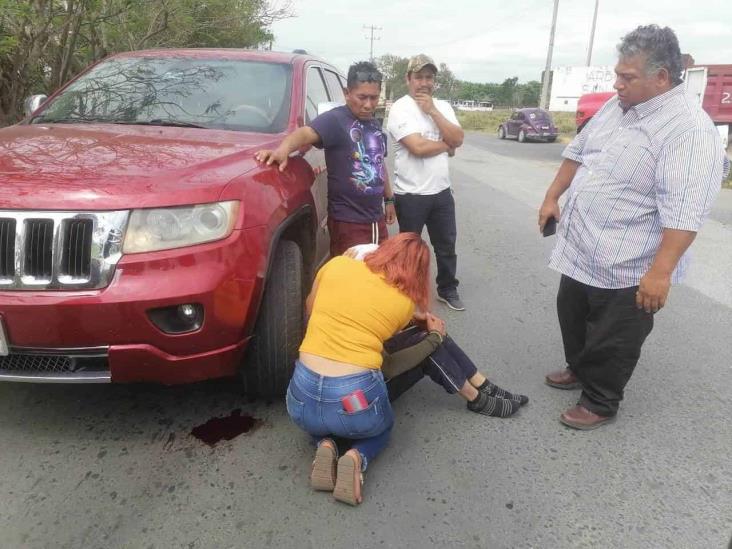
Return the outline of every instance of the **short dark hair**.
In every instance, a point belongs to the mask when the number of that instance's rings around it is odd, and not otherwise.
[[[366,61],[361,61],[356,63],[355,63],[349,67],[347,78],[347,85],[348,89],[352,89],[361,83],[377,83],[381,86],[383,78],[382,74],[378,69],[374,63]]]
[[[677,37],[673,30],[668,27],[662,28],[654,24],[644,26],[640,26],[624,36],[617,47],[620,57],[630,57],[641,54],[646,55],[646,74],[665,68],[668,72],[673,85],[677,85],[682,82],[683,67],[680,49]]]

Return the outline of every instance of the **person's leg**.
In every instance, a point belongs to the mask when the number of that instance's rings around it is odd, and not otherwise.
[[[637,308],[635,298],[637,287],[614,290],[591,288],[589,292],[590,312],[587,318],[587,331],[584,349],[579,358],[581,367],[577,369],[577,374],[583,385],[583,390],[579,404],[595,414],[606,417],[616,415],[620,402],[623,398],[624,389],[632,374],[640,356],[642,346],[653,327],[653,315]]]
[[[557,295],[557,311],[563,344],[566,364],[566,368],[551,372],[545,376],[545,383],[553,387],[563,389],[573,389],[580,388],[581,384],[577,376],[577,371],[581,366],[580,357],[584,349],[586,336],[586,319],[589,312],[588,289],[589,287],[565,275],[562,275]]]
[[[424,372],[436,383],[440,385],[450,394],[458,394],[466,400],[468,409],[473,412],[496,417],[506,417],[516,412],[521,404],[517,401],[494,397],[480,391],[470,384],[468,378],[474,376],[476,372],[475,366],[469,360],[461,364],[452,354],[449,349],[453,350],[458,346],[453,342],[446,347],[444,342],[422,363]]]
[[[579,366],[579,358],[584,350],[587,330],[586,319],[590,310],[587,291],[587,286],[566,276],[562,275],[557,296],[557,311],[567,367],[574,372]]]
[[[421,235],[431,207],[431,201],[429,196],[415,195],[407,194],[401,195],[395,194],[395,208],[400,232],[412,232]]]
[[[522,405],[527,403],[529,400],[527,396],[513,393],[505,390],[489,381],[477,368],[473,362],[454,340],[448,334],[445,337],[441,346],[444,351],[448,353],[454,362],[458,365],[470,384],[481,392],[485,392],[488,396],[513,400],[517,401]]]
[[[366,470],[370,462],[385,448],[388,443],[394,421],[393,414],[388,398],[386,387],[380,372],[375,371],[371,373],[376,382],[370,387],[363,389],[369,406],[363,410],[350,414],[342,412],[338,414],[344,431],[352,439],[352,447],[338,461],[336,482],[333,493],[337,500],[353,505],[361,504],[362,498],[361,490],[363,479],[362,472]]]
[[[457,234],[455,210],[455,205],[451,189],[447,189],[433,196],[433,205],[426,222],[428,232],[435,254],[437,266],[437,275],[436,279],[438,295],[442,297],[457,295],[457,289],[459,282],[456,277],[457,256],[455,250]]]
[[[389,238],[388,227],[383,216],[376,224],[377,229],[376,234],[377,238],[375,244],[380,244]]]
[[[386,229],[386,225],[382,218],[381,222],[373,223],[354,223],[338,221],[329,218],[328,223],[330,238],[330,253],[332,257],[341,255],[350,247],[361,244],[380,243],[384,241],[388,236]],[[381,234],[382,228],[384,234]]]

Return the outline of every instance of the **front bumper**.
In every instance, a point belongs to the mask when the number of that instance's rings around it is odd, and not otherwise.
[[[226,240],[182,249],[124,256],[119,262],[112,282],[105,289],[84,291],[0,292],[0,318],[5,330],[10,355],[0,358],[0,380],[62,382],[154,382],[168,384],[184,383],[235,374],[250,335],[260,294],[265,251],[261,249],[261,229],[236,230]],[[203,308],[203,322],[197,330],[187,333],[165,333],[153,323],[148,315],[150,309],[176,306],[185,303],[200,304]],[[28,355],[48,362],[48,355],[57,357],[68,366],[58,372],[43,366],[33,369],[28,367]],[[77,360],[79,355],[95,355],[96,361]]]

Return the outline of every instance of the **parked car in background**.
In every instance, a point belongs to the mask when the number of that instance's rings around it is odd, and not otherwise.
[[[582,95],[579,99],[576,112],[576,120],[577,134],[581,131],[589,121],[610,98],[616,95],[615,92],[595,92]]]
[[[557,138],[558,132],[549,113],[543,109],[535,108],[527,108],[514,111],[509,119],[498,126],[498,136],[500,139],[511,138],[516,138],[519,142],[534,141],[539,141],[554,142]]]
[[[241,374],[248,387],[266,396],[284,393],[302,336],[304,299],[316,268],[326,259],[329,246],[326,226],[327,184],[323,152],[312,147],[293,156],[284,172],[255,162],[254,153],[261,148],[275,148],[286,135],[335,103],[344,103],[344,79],[332,65],[310,55],[238,50],[167,50],[122,53],[99,62],[47,99],[35,97],[29,103],[35,110],[21,123],[0,131],[0,381],[61,382],[150,382],[174,384]]]

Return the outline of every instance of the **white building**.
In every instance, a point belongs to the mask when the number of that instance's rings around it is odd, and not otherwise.
[[[553,68],[549,110],[556,111],[575,112],[579,97],[585,93],[598,92],[612,92],[615,79],[614,66],[564,66]]]

